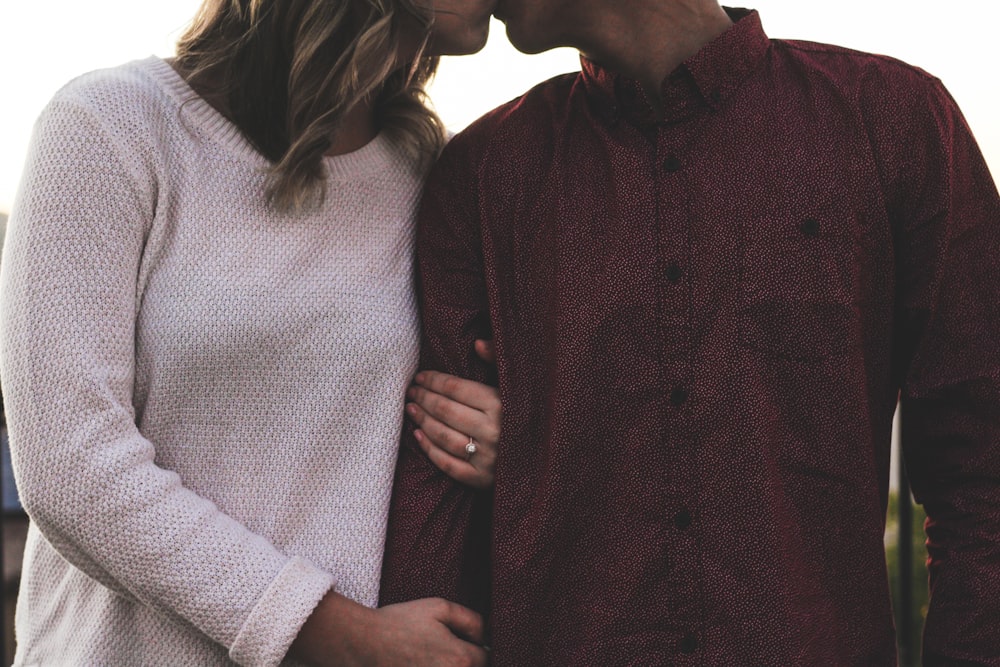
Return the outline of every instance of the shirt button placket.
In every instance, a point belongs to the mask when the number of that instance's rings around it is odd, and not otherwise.
[[[662,162],[663,171],[668,174],[673,174],[682,170],[684,166],[682,161],[676,155],[671,153]],[[683,276],[683,270],[677,262],[673,262],[666,267],[666,276],[668,281],[673,284],[679,283]]]
[[[664,646],[683,665],[699,648],[697,620],[699,604],[696,594],[700,573],[691,568],[698,560],[691,557],[696,546],[692,530],[694,514],[687,505],[696,492],[692,488],[695,472],[689,468],[694,463],[691,448],[684,435],[691,396],[690,343],[683,331],[692,324],[688,290],[681,290],[678,286],[691,281],[691,262],[689,240],[691,235],[692,213],[683,204],[687,199],[684,171],[690,167],[677,151],[679,145],[667,145],[682,137],[672,129],[669,134],[661,134],[658,155],[660,171],[661,253],[664,309],[667,322],[665,326],[664,373],[678,383],[671,388],[668,384],[666,400],[675,463],[669,491],[663,507],[665,528],[674,532],[670,541],[671,561],[683,564],[671,577],[671,593],[682,603],[676,619],[686,631],[673,637],[674,647]]]

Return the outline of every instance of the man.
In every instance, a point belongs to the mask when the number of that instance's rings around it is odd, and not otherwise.
[[[925,664],[1000,665],[1000,291],[995,270],[1000,254],[1000,201],[986,166],[958,109],[937,79],[898,61],[824,45],[767,39],[756,12],[723,9],[711,0],[506,0],[496,10],[514,44],[529,53],[565,44],[583,52],[583,72],[550,80],[483,118],[451,142],[429,180],[418,243],[425,329],[424,365],[482,379],[486,373],[470,352],[474,338],[494,334],[505,418],[493,493],[471,493],[443,477],[409,441],[401,454],[383,580],[383,601],[440,595],[477,606],[488,614],[494,665],[896,665],[895,645],[883,547],[892,414],[902,393],[905,455],[916,498],[926,509],[932,596],[925,633]]]

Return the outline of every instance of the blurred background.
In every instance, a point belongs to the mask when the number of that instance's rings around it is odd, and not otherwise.
[[[16,190],[34,119],[53,93],[70,79],[86,71],[111,66],[152,54],[172,56],[175,41],[200,4],[200,0],[163,0],[151,4],[126,0],[50,0],[46,2],[0,1],[0,236],[16,195]],[[840,0],[836,3],[816,3],[799,0],[757,0],[752,6],[760,11],[769,36],[824,42],[893,56],[925,69],[942,79],[962,108],[995,177],[1000,176],[1000,78],[994,73],[1000,59],[995,30],[1000,18],[1000,4],[993,0],[957,0],[951,3],[890,0]],[[448,128],[458,131],[482,113],[518,95],[538,81],[579,68],[578,54],[566,48],[531,57],[517,53],[506,41],[501,24],[495,22],[488,46],[474,57],[445,58],[430,93]],[[894,492],[887,524],[886,543],[901,635],[901,665],[916,664],[919,629],[926,603],[921,509],[912,510],[907,493],[901,499]],[[8,665],[13,644],[10,628],[26,520],[19,508],[10,473],[3,428],[3,530],[4,642]],[[893,489],[900,486],[894,471]]]

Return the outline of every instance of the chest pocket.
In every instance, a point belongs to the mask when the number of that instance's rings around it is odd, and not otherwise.
[[[819,360],[848,353],[857,339],[857,303],[860,247],[857,243],[856,222],[848,213],[775,220],[747,227],[741,264],[739,327],[741,346],[773,356],[798,361]]]

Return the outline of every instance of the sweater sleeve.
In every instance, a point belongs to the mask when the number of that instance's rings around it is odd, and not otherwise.
[[[381,588],[381,605],[426,597],[443,597],[485,612],[488,598],[489,547],[491,499],[489,492],[476,491],[445,476],[419,449],[409,425],[403,435],[392,498]],[[474,161],[470,156],[462,136],[451,141],[429,177],[418,217],[417,251],[423,334],[420,368],[441,371],[483,382],[489,382],[487,369],[474,354],[474,340],[491,337],[488,305],[478,219]]]
[[[304,560],[289,557],[183,485],[178,475],[156,465],[156,446],[137,430],[132,395],[135,370],[135,324],[138,310],[137,275],[156,205],[156,183],[135,149],[122,140],[121,128],[101,118],[83,101],[56,97],[37,122],[19,195],[9,225],[0,280],[0,362],[14,466],[25,509],[46,539],[68,562],[113,591],[196,628],[228,649],[231,658],[242,665],[275,665],[281,661],[301,625],[333,583],[330,575]]]
[[[926,529],[931,595],[924,637],[924,660],[926,665],[1000,665],[1000,638],[995,629],[1000,614],[1000,344],[1000,283],[995,274],[1000,251],[1000,200],[986,164],[957,106],[937,80],[925,79],[911,89],[907,122],[881,130],[883,160],[896,241],[897,304],[895,354],[902,393],[902,445],[914,496],[927,512]]]

